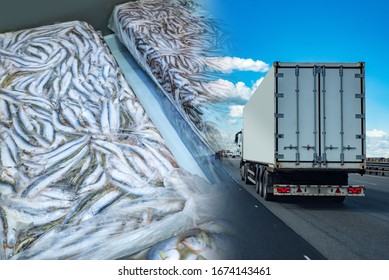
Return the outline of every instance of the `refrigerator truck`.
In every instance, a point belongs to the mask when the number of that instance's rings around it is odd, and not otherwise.
[[[346,196],[364,196],[364,185],[350,185],[347,178],[350,173],[364,174],[366,166],[365,87],[364,63],[291,63],[275,62],[243,109],[242,152],[240,167],[240,177],[248,184],[255,184],[257,193],[266,200],[271,200],[278,196],[331,196],[336,201],[342,202]]]

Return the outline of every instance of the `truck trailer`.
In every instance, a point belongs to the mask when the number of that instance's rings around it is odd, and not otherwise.
[[[293,63],[275,62],[259,86],[243,109],[242,156],[240,167],[240,177],[248,184],[255,184],[257,193],[266,200],[271,200],[278,196],[330,196],[336,201],[342,202],[346,196],[364,196],[364,185],[348,185],[348,174],[353,173],[365,174],[366,160],[365,95],[365,68],[363,62],[355,63]]]

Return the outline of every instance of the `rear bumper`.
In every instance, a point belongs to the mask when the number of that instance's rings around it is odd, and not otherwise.
[[[273,172],[290,173],[295,173],[299,172],[308,173],[323,174],[340,173],[351,174],[349,173],[356,174],[365,174],[366,170],[363,168],[343,168],[345,169],[339,168],[300,168],[302,167],[296,168],[292,168],[288,167],[290,168],[268,168],[269,170]]]
[[[360,185],[346,185],[342,186],[336,185],[295,185],[277,184],[273,186],[273,194],[279,196],[340,196],[364,196],[364,186]]]

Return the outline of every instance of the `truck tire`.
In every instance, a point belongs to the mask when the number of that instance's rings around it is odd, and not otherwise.
[[[260,180],[256,181],[256,189],[257,195],[258,193],[260,197],[263,197],[264,192],[263,188],[264,190],[263,186],[263,182],[261,180],[263,179],[258,179]]]
[[[260,167],[258,167],[257,171],[258,175],[257,173],[256,188],[256,193],[259,194],[260,197],[263,197],[263,175],[262,168]]]
[[[265,175],[261,174],[261,179],[259,189],[259,194],[262,198],[264,195],[264,180],[263,182],[264,178],[264,176]]]
[[[248,166],[247,162],[244,166],[244,180],[246,185],[250,185],[254,184],[248,179]]]
[[[272,179],[270,173],[268,171],[264,171],[263,178],[263,197],[265,201],[272,201],[274,200],[274,196],[273,193],[268,193],[267,188],[268,186],[273,185]]]
[[[244,172],[245,168],[245,163],[244,165],[242,161],[241,160],[240,167],[240,176],[242,181],[244,181],[245,177],[244,178],[245,174],[244,176],[245,170]]]

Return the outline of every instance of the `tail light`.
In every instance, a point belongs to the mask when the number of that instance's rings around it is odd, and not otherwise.
[[[278,193],[290,193],[291,188],[288,186],[284,187],[278,187],[276,188]]]
[[[348,193],[351,194],[359,194],[361,193],[363,188],[362,186],[356,187],[349,186],[348,189]]]

